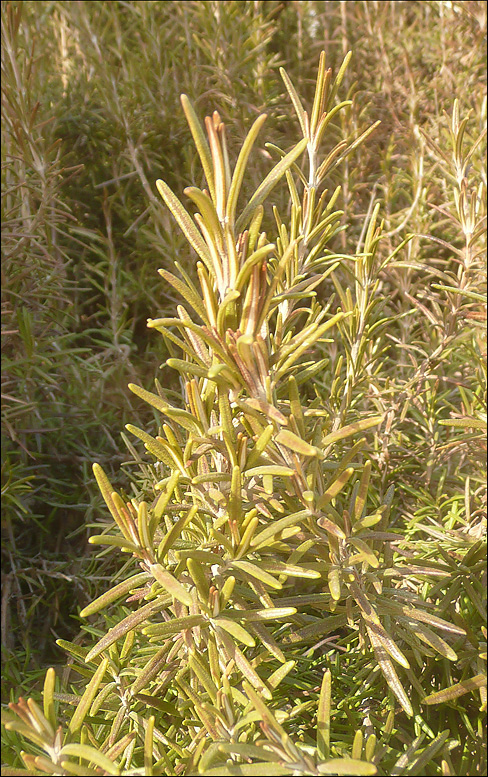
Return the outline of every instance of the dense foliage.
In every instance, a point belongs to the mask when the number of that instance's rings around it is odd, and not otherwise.
[[[3,692],[13,700],[5,718],[2,760],[13,767],[58,774],[259,774],[484,774],[486,767],[483,721],[486,708],[486,491],[484,473],[486,410],[484,125],[486,118],[483,47],[486,19],[483,3],[67,2],[3,4],[3,263],[2,555]],[[32,699],[15,701],[44,677],[44,713]],[[46,661],[62,661],[53,638],[71,655],[69,668],[45,671]],[[96,479],[114,521],[99,524],[106,510],[93,486],[93,460]],[[96,560],[84,546],[95,525],[91,543],[109,546]]]

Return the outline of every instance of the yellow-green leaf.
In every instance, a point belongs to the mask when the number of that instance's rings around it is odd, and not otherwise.
[[[91,746],[84,744],[71,743],[64,745],[59,754],[61,759],[65,756],[71,756],[85,760],[94,764],[102,769],[110,775],[119,775],[120,772],[117,766],[104,754],[100,750],[96,749]],[[63,767],[72,765],[67,762],[62,760]]]
[[[188,241],[205,264],[211,273],[213,273],[212,261],[209,249],[208,248],[196,227],[190,215],[176,196],[163,180],[159,179],[156,182],[156,186],[161,196],[183,232]]]
[[[111,629],[106,634],[88,653],[85,658],[85,662],[88,662],[97,656],[129,631],[142,623],[150,617],[155,612],[168,606],[168,599],[165,597],[158,597],[157,599],[143,606],[135,612],[130,614],[119,623]]]
[[[237,640],[249,647],[255,647],[255,640],[240,624],[223,617],[214,618],[214,623],[221,627]]]
[[[199,316],[203,322],[208,325],[209,321],[207,313],[200,297],[194,289],[182,281],[176,276],[164,269],[159,269],[158,273],[179,292],[181,296],[185,299]],[[155,325],[159,321],[163,322],[166,319],[152,320],[150,325]]]
[[[317,502],[317,508],[320,510],[329,502],[337,496],[348,481],[354,472],[354,467],[350,467],[343,470],[327,488],[325,492],[320,497]]]
[[[169,645],[165,645],[163,648],[159,649],[155,655],[148,661],[142,670],[138,670],[138,674],[131,688],[131,693],[134,696],[146,687],[149,683],[159,672],[166,662],[166,656],[168,652]]]
[[[267,114],[261,114],[255,121],[250,129],[242,146],[236,163],[229,191],[226,208],[226,216],[230,225],[233,226],[237,201],[243,180],[248,159],[253,146],[261,128],[267,118]]]
[[[304,151],[307,146],[307,140],[303,139],[289,152],[281,159],[256,190],[236,223],[236,233],[242,232],[248,222],[254,214],[258,206],[263,202],[286,171]]]
[[[289,467],[278,465],[273,465],[265,465],[254,467],[246,471],[245,474],[250,477],[255,476],[267,476],[265,475],[290,477],[296,474],[295,470]]]
[[[318,579],[322,576],[317,570],[277,561],[268,561],[267,559],[260,562],[260,568],[268,572],[276,573],[294,577],[313,579]]]
[[[362,557],[371,567],[375,568],[379,568],[379,561],[374,552],[368,545],[365,541],[362,540],[357,537],[350,537],[349,541],[359,552]]]
[[[273,588],[278,590],[282,588],[281,583],[272,576],[259,567],[247,561],[237,560],[232,562],[232,567],[236,568],[246,573],[259,580],[265,584]]]
[[[103,594],[88,605],[80,612],[80,617],[87,617],[97,612],[118,598],[135,589],[152,579],[150,573],[140,573],[129,578]]]
[[[161,565],[156,563],[150,565],[150,572],[154,577],[163,587],[167,591],[175,598],[187,606],[192,605],[192,598],[190,593],[171,573],[164,569]]]
[[[157,556],[159,560],[163,560],[167,553],[173,546],[175,540],[179,538],[186,526],[191,522],[198,510],[198,505],[193,505],[190,509],[187,514],[182,516],[175,522],[170,530],[161,541],[158,547]]]
[[[284,529],[295,524],[298,524],[310,516],[311,514],[309,510],[304,510],[284,517],[276,521],[274,521],[253,538],[250,545],[255,548],[261,546]]]
[[[358,432],[363,431],[373,426],[375,426],[381,423],[383,419],[383,415],[378,415],[351,424],[327,435],[322,440],[322,445],[324,448],[329,445],[353,435]]]
[[[479,674],[473,677],[429,695],[422,700],[422,703],[429,705],[438,704],[453,700],[467,693],[482,687],[486,687],[487,682],[487,678],[486,674]]]
[[[150,777],[153,775],[153,755],[154,733],[155,716],[151,715],[148,719],[144,739],[144,774]]]
[[[383,645],[373,631],[366,625],[367,630],[377,659],[381,670],[389,686],[408,716],[413,716],[413,711],[411,703],[400,681],[393,665]]]
[[[190,615],[179,618],[174,618],[168,621],[151,625],[144,627],[143,632],[144,634],[152,636],[165,636],[198,626],[202,625],[206,622],[206,618],[202,615],[199,614],[195,615]]]
[[[457,634],[464,635],[466,634],[465,630],[457,626],[427,612],[411,607],[402,607],[401,610],[406,616],[433,626],[443,630]]]
[[[116,537],[112,535],[95,535],[90,537],[88,541],[90,544],[101,545],[105,545],[117,547],[128,550],[135,554],[138,552],[139,548],[133,543],[121,537]]]
[[[116,523],[124,536],[129,540],[131,538],[127,528],[126,520],[123,514],[121,515],[113,499],[114,490],[102,467],[97,463],[93,463],[93,471],[103,497]]]
[[[225,610],[225,616],[235,618],[251,623],[284,618],[289,618],[297,612],[296,608],[292,607],[279,607],[277,608],[270,608],[255,610],[241,610],[235,609],[229,610]]]
[[[365,463],[362,475],[357,496],[354,504],[353,517],[357,520],[361,518],[366,501],[371,469],[371,460],[369,460]]]
[[[276,442],[283,445],[301,455],[314,457],[318,455],[318,449],[308,443],[295,434],[287,430],[281,430],[275,438]]]
[[[85,690],[71,719],[68,727],[71,734],[76,733],[81,727],[95,697],[108,665],[108,659],[104,658],[100,664]]]
[[[319,774],[342,775],[356,775],[361,776],[377,775],[377,770],[374,764],[351,758],[335,758],[317,766]]]
[[[332,597],[335,601],[339,601],[341,597],[340,570],[336,567],[332,567],[328,573],[328,583],[330,592]]]
[[[441,655],[451,661],[458,661],[458,656],[448,643],[447,643],[430,629],[423,625],[416,623],[410,626],[414,634],[422,641],[429,645]]]
[[[43,696],[43,703],[44,715],[52,728],[54,734],[56,727],[56,718],[54,706],[54,700],[55,676],[55,671],[52,667],[47,670],[44,683]]]
[[[286,676],[296,665],[296,661],[291,660],[286,662],[279,667],[270,675],[267,681],[269,685],[273,688],[277,688],[280,683]]]
[[[268,700],[272,700],[272,695],[268,688],[263,683],[261,679],[244,655],[225,631],[217,626],[217,631],[218,639],[230,659],[233,659],[236,665],[243,675],[262,696]]]
[[[189,99],[186,94],[182,94],[180,98],[184,112],[198,152],[205,175],[211,196],[215,199],[215,185],[211,155],[207,140],[197,116]]]
[[[329,669],[324,672],[320,693],[317,716],[317,755],[320,760],[325,760],[329,758],[330,752],[330,723],[331,701],[331,673]]]

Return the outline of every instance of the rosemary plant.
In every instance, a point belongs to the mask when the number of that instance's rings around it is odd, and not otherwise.
[[[130,390],[158,412],[161,426],[156,437],[129,423],[126,429],[142,442],[151,458],[152,484],[131,498],[115,491],[100,464],[93,471],[114,523],[89,540],[129,555],[130,575],[83,609],[86,619],[125,600],[102,633],[95,623],[86,629],[98,638],[89,647],[61,641],[86,684],[81,696],[55,692],[55,670],[46,672],[43,711],[31,699],[12,704],[6,726],[28,738],[43,754],[21,753],[28,771],[55,774],[143,774],[268,775],[376,774],[397,720],[420,719],[420,706],[434,701],[415,675],[425,656],[435,662],[457,662],[456,646],[465,640],[466,628],[441,617],[408,578],[434,581],[437,571],[404,551],[408,564],[393,553],[404,538],[390,526],[394,483],[371,489],[373,466],[367,431],[381,428],[385,414],[373,414],[352,401],[354,386],[366,377],[373,324],[388,326],[388,316],[380,318],[379,274],[400,251],[399,246],[380,262],[376,254],[382,232],[377,205],[364,224],[362,245],[354,257],[338,251],[344,213],[335,207],[341,190],[329,191],[323,185],[332,170],[370,136],[376,124],[322,152],[328,127],[351,102],[336,100],[351,54],[347,54],[335,78],[321,54],[312,109],[307,113],[286,71],[281,72],[303,136],[290,150],[267,146],[280,159],[246,202],[239,202],[248,160],[266,120],[264,113],[255,120],[232,167],[227,148],[226,129],[217,110],[205,120],[205,132],[187,95],[180,98],[205,176],[205,186],[184,189],[196,212],[192,215],[163,180],[157,182],[158,191],[196,254],[196,278],[175,262],[176,271],[159,270],[162,277],[182,298],[173,317],[149,319],[148,326],[160,333],[175,354],[165,363],[182,377],[180,402],[157,381],[155,393],[130,383]],[[343,743],[330,711],[340,705],[333,680],[343,651],[364,657],[354,696],[369,708],[368,688],[380,686],[384,699],[381,747],[371,726]],[[327,344],[344,344],[346,370],[340,402],[331,409],[313,383],[328,365]],[[273,237],[261,230],[265,204],[274,188],[287,182],[289,207],[282,213],[275,206]],[[448,744],[448,730],[433,739],[417,758],[419,768]],[[452,697],[481,688],[484,682],[481,672],[446,691]],[[345,262],[354,263],[354,285],[345,289],[338,278]],[[330,276],[336,291],[325,304],[319,296],[320,284]],[[76,706],[63,722],[55,712],[57,702]],[[313,693],[301,697],[301,676],[312,678]],[[471,550],[470,564],[479,560],[480,543]],[[335,391],[342,371],[336,367]],[[322,649],[332,642],[336,653]],[[290,732],[298,715],[302,723]]]

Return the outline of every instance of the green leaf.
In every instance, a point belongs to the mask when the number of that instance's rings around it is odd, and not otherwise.
[[[198,510],[198,505],[193,505],[186,515],[181,516],[173,525],[170,530],[161,541],[158,547],[157,556],[159,560],[163,560],[169,551],[169,550],[173,548],[174,542],[178,539],[185,528],[193,519]]]
[[[164,491],[160,494],[152,511],[153,512],[153,516],[151,520],[150,528],[154,535],[154,532],[169,502],[180,477],[180,472],[176,470],[172,472],[172,473],[167,483]]]
[[[369,483],[371,470],[371,461],[369,460],[365,463],[362,475],[357,496],[355,501],[353,513],[353,517],[357,520],[361,518],[367,497]]]
[[[226,216],[231,227],[233,226],[236,206],[250,153],[260,131],[267,117],[267,114],[261,114],[255,121],[249,131],[240,151],[235,167],[229,191],[226,208]]]
[[[54,694],[56,674],[54,668],[49,668],[46,673],[43,691],[43,704],[44,716],[52,728],[54,734],[57,724],[54,703]]]
[[[101,466],[98,463],[94,463],[92,468],[99,487],[103,497],[117,525],[124,536],[127,540],[131,540],[131,537],[128,531],[126,519],[124,515],[120,513],[114,501],[113,496],[114,490],[109,480]]]
[[[9,731],[14,731],[19,733],[23,736],[30,740],[43,749],[47,743],[46,737],[36,732],[31,726],[16,720],[12,720],[4,724],[6,729]]]
[[[186,94],[182,94],[180,98],[184,112],[198,152],[212,198],[215,200],[215,186],[212,161],[209,146],[201,125],[190,101]]]
[[[80,613],[80,617],[87,617],[97,612],[120,597],[146,583],[150,580],[152,580],[152,576],[148,573],[140,573],[129,578],[100,596],[84,608]]]
[[[69,723],[68,729],[73,736],[81,727],[86,716],[96,695],[101,682],[108,666],[108,658],[102,659],[102,661],[87,686]],[[89,660],[88,658],[84,660]]]
[[[439,425],[461,428],[469,428],[487,430],[487,423],[486,419],[481,419],[470,417],[465,417],[458,419],[442,419],[438,421]]]
[[[403,614],[414,619],[453,633],[462,635],[466,634],[465,630],[457,626],[427,612],[411,607],[405,607],[401,606],[401,611]]]
[[[89,653],[89,649],[71,642],[61,639],[56,640],[56,644],[71,655],[84,661],[87,654]]]
[[[284,618],[289,618],[297,612],[296,608],[292,607],[279,607],[275,608],[270,608],[255,610],[228,609],[222,613],[228,618],[237,618],[246,622],[254,623],[269,620],[274,620]]]
[[[155,456],[158,460],[163,462],[169,466],[173,467],[173,460],[164,446],[145,431],[138,428],[131,424],[126,424],[126,429],[144,442],[145,446],[150,453]]]
[[[253,195],[236,223],[236,233],[242,232],[242,231],[254,214],[257,208],[266,198],[287,170],[303,152],[307,146],[307,140],[303,139],[287,154],[277,164],[260,185]]]
[[[363,431],[373,426],[375,426],[381,423],[384,417],[383,415],[377,415],[351,424],[327,435],[322,440],[322,445],[324,448],[340,440],[345,439],[358,432]]]
[[[331,595],[333,600],[338,601],[341,599],[341,585],[340,570],[336,567],[332,567],[328,572],[328,584]]]
[[[159,596],[156,600],[145,605],[135,612],[130,614],[119,623],[108,631],[106,635],[89,651],[85,658],[85,662],[88,662],[105,650],[128,632],[145,621],[154,613],[168,606],[168,598]]]
[[[219,743],[218,746],[219,751],[223,753],[234,753],[242,756],[246,758],[256,758],[265,759],[271,762],[276,762],[277,758],[276,753],[266,750],[262,746],[258,746],[238,743],[226,743]],[[267,773],[267,769],[264,773],[263,774]]]
[[[204,306],[199,295],[197,294],[195,289],[186,284],[178,278],[164,269],[159,269],[158,272],[168,283],[174,287],[189,304],[207,326],[209,325],[208,317]],[[151,324],[155,324],[153,320]]]
[[[281,430],[275,438],[276,442],[283,445],[297,453],[304,456],[313,457],[317,456],[319,452],[318,449],[308,443],[295,434],[287,430]]]
[[[318,579],[322,576],[317,570],[309,569],[308,568],[277,561],[269,561],[266,559],[260,562],[260,568],[266,571],[285,575],[295,577],[313,579]]]
[[[217,704],[217,688],[211,677],[208,667],[193,650],[191,650],[188,657],[188,662],[192,670],[200,681],[207,692],[213,704]]]
[[[381,643],[382,646],[395,661],[408,670],[410,665],[407,659],[391,637],[384,628],[381,623],[370,622],[367,626],[368,629],[368,633],[373,632],[377,640],[377,644]]]
[[[374,552],[368,545],[367,543],[357,537],[350,537],[349,542],[358,550],[362,560],[366,561],[371,567],[375,568],[379,568],[379,561]]]
[[[143,633],[150,636],[165,637],[181,631],[205,624],[207,620],[203,615],[198,614],[196,615],[190,615],[172,619],[163,623],[154,624],[146,627],[143,629]]]
[[[317,509],[321,510],[333,499],[337,496],[354,473],[354,467],[350,467],[345,469],[328,485],[326,490],[320,497],[317,502]]]
[[[147,720],[147,725],[144,738],[144,774],[150,777],[153,775],[153,757],[154,735],[155,716],[151,715]]]
[[[243,289],[250,276],[254,266],[262,261],[272,251],[276,248],[275,244],[271,243],[260,247],[248,257],[243,265],[240,269],[234,285],[235,289],[241,292]],[[241,330],[243,327],[241,322],[241,324]]]
[[[433,705],[451,701],[465,694],[478,689],[482,687],[486,687],[487,682],[487,678],[486,674],[478,674],[478,675],[455,684],[429,695],[422,700],[422,704]]]
[[[274,689],[278,687],[281,682],[289,673],[296,665],[296,661],[292,660],[289,660],[276,669],[268,678],[267,683]]]
[[[289,477],[296,474],[295,470],[289,467],[278,465],[262,465],[246,470],[245,475],[250,477],[271,475],[272,476],[278,476]]]
[[[381,670],[389,686],[401,705],[405,712],[409,717],[413,717],[413,711],[411,703],[399,679],[395,669],[387,653],[383,644],[369,626],[367,623],[366,627],[377,659]]]
[[[237,640],[249,647],[255,647],[255,640],[241,625],[224,617],[218,617],[213,619],[214,623],[224,629]]]
[[[151,573],[154,577],[163,587],[170,594],[179,601],[189,607],[192,603],[192,598],[190,592],[169,572],[163,568],[159,563],[149,565]]]
[[[452,292],[473,300],[486,304],[486,296],[482,294],[466,289],[462,289],[458,287],[441,285],[439,284],[432,284],[432,288]]]
[[[184,194],[188,196],[197,206],[203,219],[205,226],[208,231],[209,236],[216,247],[222,242],[223,236],[222,229],[214,204],[208,195],[196,187],[188,187],[184,189]],[[217,274],[216,268],[214,267],[215,273]]]
[[[212,276],[214,273],[211,255],[207,246],[196,227],[190,215],[176,196],[163,180],[159,179],[156,182],[156,186],[165,203],[173,215],[188,241],[205,264]]]
[[[200,598],[203,603],[208,602],[209,596],[209,583],[207,579],[203,565],[198,560],[193,557],[187,557],[186,562],[187,568],[192,579],[197,589]]]
[[[193,432],[197,431],[202,432],[202,426],[199,420],[195,418],[192,414],[182,409],[173,407],[162,399],[157,395],[129,382],[128,388],[135,394],[165,415],[174,420],[188,430]]]
[[[451,661],[457,661],[458,657],[452,648],[445,641],[432,631],[425,626],[415,623],[410,622],[410,627],[415,635],[422,641],[429,645],[441,655]]]
[[[306,112],[296,91],[291,81],[284,68],[280,67],[280,73],[285,84],[285,86],[289,94],[296,112],[304,138],[308,138],[308,130],[306,118]]]
[[[139,548],[133,543],[123,538],[106,534],[108,535],[94,535],[88,538],[88,543],[96,545],[106,545],[125,549],[135,554],[139,551]]]
[[[259,676],[246,658],[226,632],[217,625],[216,630],[219,641],[230,659],[233,659],[237,667],[257,691],[268,700],[272,700],[272,694],[264,684]]]
[[[278,520],[273,522],[251,540],[251,547],[257,548],[264,545],[272,538],[288,527],[303,521],[311,515],[310,510],[304,510],[284,517]]]
[[[168,650],[168,646],[165,645],[164,647],[158,650],[155,654],[145,665],[142,670],[138,670],[138,674],[134,682],[131,687],[131,692],[134,696],[147,687],[151,680],[158,675],[160,670],[166,663],[166,658]]]
[[[259,580],[266,585],[278,590],[282,588],[281,583],[272,576],[259,567],[247,561],[237,560],[231,562],[231,566],[244,572]]]
[[[373,131],[378,127],[381,122],[382,121],[378,120],[358,136],[358,138],[349,145],[347,147],[341,154],[338,160],[339,161],[343,159],[354,151],[358,146],[362,144]],[[320,175],[320,171],[318,174]]]
[[[320,326],[315,323],[311,325],[306,330],[295,337],[290,345],[284,350],[283,357],[279,361],[279,368],[276,374],[277,378],[288,373],[290,369],[300,357],[312,347],[322,336],[327,331],[337,323],[349,317],[350,313],[346,314],[339,312],[326,322]],[[288,356],[288,347],[291,352]]]
[[[317,716],[317,755],[320,760],[325,760],[329,758],[330,752],[330,723],[331,701],[331,674],[330,670],[326,670],[323,676],[319,700]]]
[[[322,515],[321,517],[317,519],[317,525],[322,528],[329,533],[338,538],[342,540],[346,540],[346,536],[342,528],[326,517]],[[329,508],[330,511],[333,508]]]
[[[406,775],[418,775],[423,773],[426,767],[444,747],[450,735],[450,730],[448,729],[439,734],[422,752],[418,757],[414,758],[413,763],[411,761],[403,773]]]
[[[236,399],[236,404],[245,411],[249,408],[263,413],[271,420],[283,425],[287,425],[288,421],[286,417],[275,407],[267,402],[253,397],[244,400],[240,399]]]
[[[59,754],[61,758],[64,756],[72,756],[83,759],[94,764],[102,769],[110,775],[119,775],[120,773],[119,768],[108,757],[98,750],[88,745],[84,744],[71,743],[63,746]]]

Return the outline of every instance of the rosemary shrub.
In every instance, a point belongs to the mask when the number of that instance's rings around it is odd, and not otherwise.
[[[384,743],[399,719],[417,717],[420,707],[439,701],[418,682],[415,666],[425,658],[456,663],[456,644],[465,640],[465,627],[441,618],[420,594],[417,581],[436,582],[436,569],[404,552],[406,564],[393,553],[404,538],[390,527],[394,483],[372,488],[373,462],[366,432],[384,424],[384,413],[372,415],[352,400],[355,382],[365,379],[373,332],[390,325],[379,290],[379,275],[409,241],[409,237],[380,262],[376,254],[382,231],[377,204],[364,225],[362,248],[354,257],[337,251],[343,212],[335,208],[340,187],[331,193],[323,185],[331,171],[374,132],[374,124],[350,142],[341,140],[326,153],[321,152],[328,125],[352,101],[336,99],[350,57],[349,53],[334,79],[322,52],[312,109],[308,114],[285,71],[281,71],[304,138],[289,150],[267,145],[280,159],[242,208],[238,206],[248,160],[267,116],[261,114],[251,127],[232,171],[224,126],[217,111],[205,119],[206,137],[188,97],[181,101],[201,162],[207,188],[188,187],[184,192],[198,211],[192,216],[164,181],[156,182],[161,195],[197,256],[196,279],[175,262],[178,275],[162,269],[159,274],[183,298],[174,317],[150,319],[147,326],[160,332],[175,354],[166,364],[180,374],[183,391],[179,402],[156,381],[156,394],[130,383],[130,390],[158,412],[161,426],[156,437],[130,423],[126,428],[142,442],[153,460],[146,482],[132,498],[115,492],[100,464],[93,471],[114,523],[89,540],[130,554],[131,574],[82,610],[85,619],[125,599],[108,631],[88,627],[98,638],[89,648],[59,640],[76,662],[76,671],[88,681],[81,696],[56,693],[54,669],[46,673],[43,711],[31,699],[12,704],[5,726],[22,734],[45,754],[21,754],[29,773],[72,774],[271,774],[375,774],[388,745],[377,748],[376,733],[357,731],[349,748],[335,745],[331,709],[336,703],[332,678],[334,660],[320,648],[331,640],[339,652],[346,643],[367,658],[356,680],[367,706],[369,686],[382,685]],[[334,417],[313,382],[328,365],[325,343],[349,343],[336,365],[333,386],[337,386],[343,359],[347,366],[340,404]],[[289,205],[285,213],[274,209],[273,239],[261,230],[265,204],[275,186],[287,182]],[[480,672],[440,693],[450,699],[484,686]],[[316,680],[313,697],[293,701],[303,671]],[[448,743],[447,729],[423,750],[425,764]],[[336,292],[325,305],[318,296],[319,285],[330,276]],[[466,567],[480,560],[481,543],[476,541],[462,560]],[[54,706],[58,701],[76,707],[61,725]],[[348,263],[354,268],[352,286],[341,284],[340,269]],[[291,721],[300,715],[299,734],[288,734]]]

